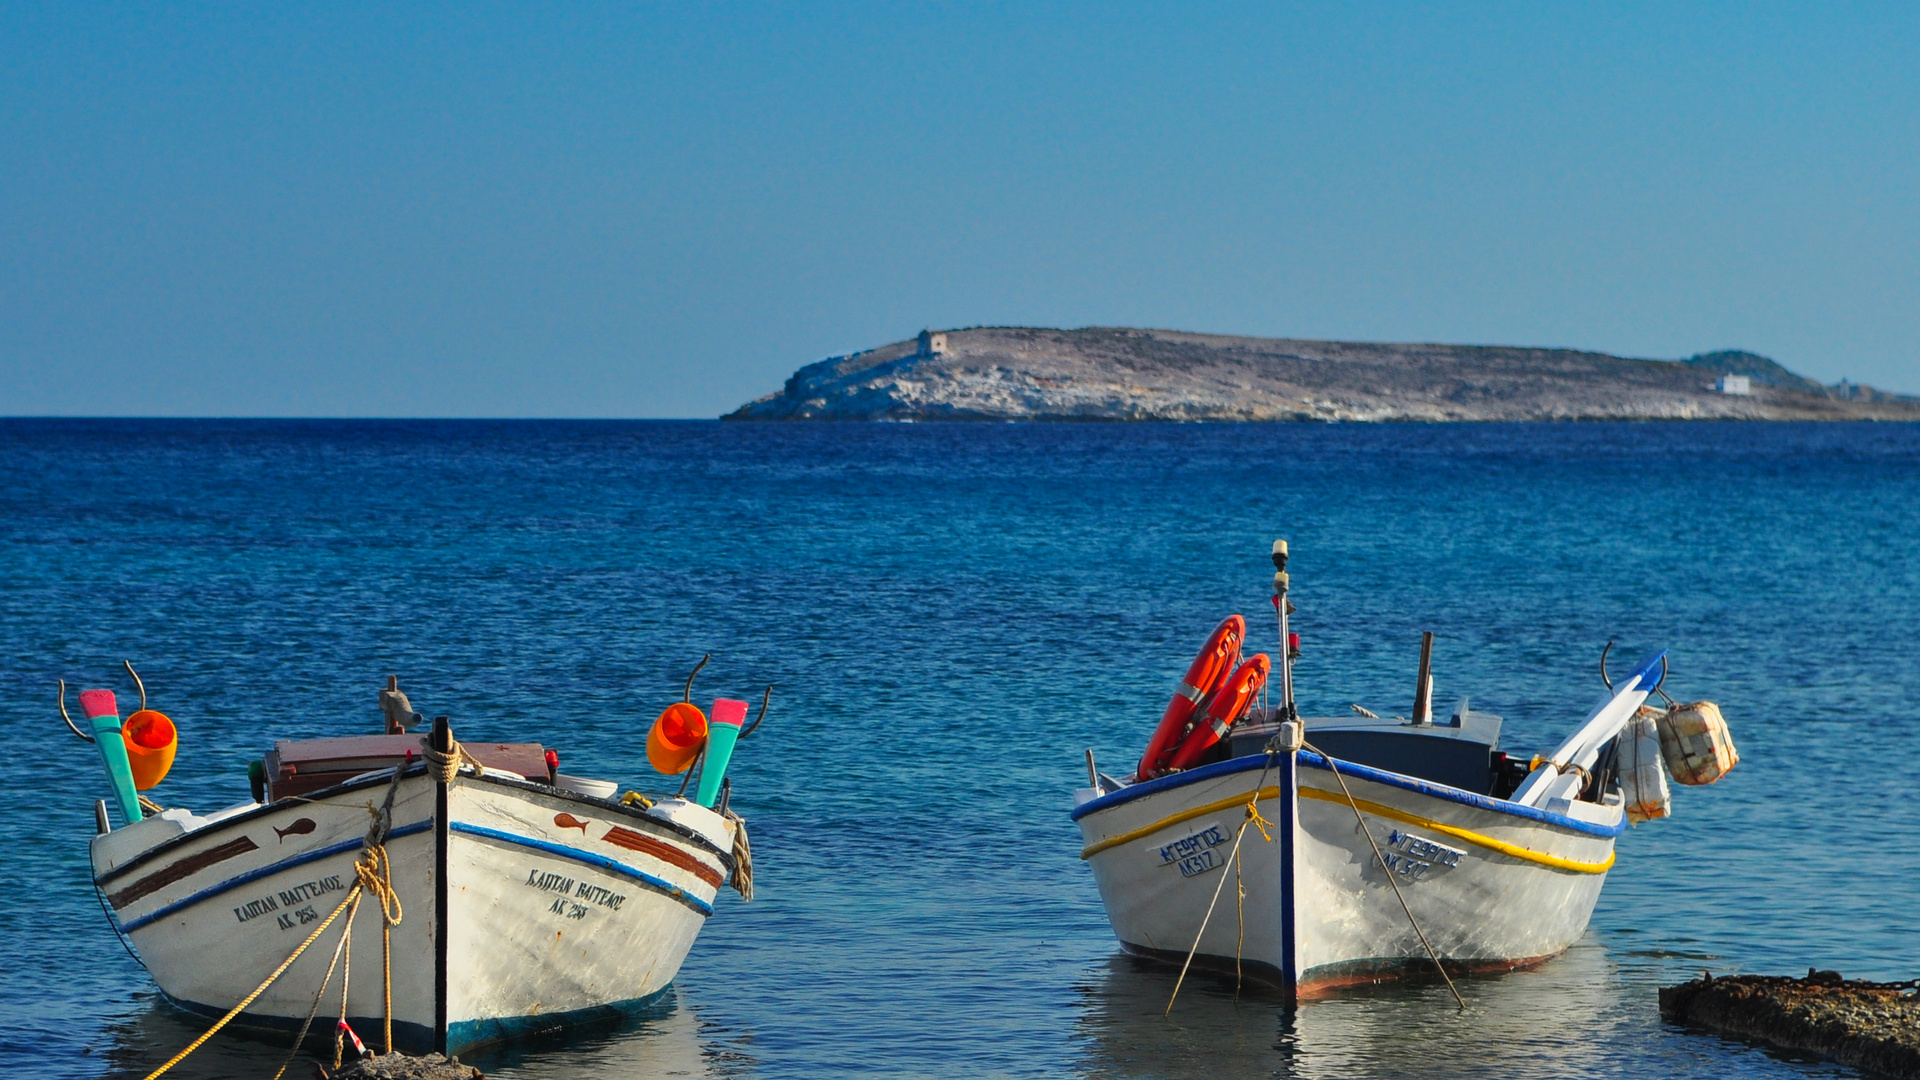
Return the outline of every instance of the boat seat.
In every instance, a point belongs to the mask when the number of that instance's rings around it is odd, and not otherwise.
[[[278,741],[264,759],[267,803],[285,797],[301,795],[334,785],[370,771],[390,768],[404,760],[410,750],[415,758],[424,758],[425,735],[400,734],[396,735],[370,735]],[[486,768],[512,772],[536,781],[551,782],[543,744],[462,742],[466,751]]]

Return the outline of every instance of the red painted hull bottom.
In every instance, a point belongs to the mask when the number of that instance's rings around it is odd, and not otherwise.
[[[1297,1000],[1308,1001],[1336,996],[1341,990],[1389,982],[1414,981],[1435,977],[1431,961],[1394,958],[1351,962],[1314,969],[1303,978],[1293,995]],[[1284,993],[1288,991],[1279,968],[1262,962],[1208,954],[1194,954],[1191,967],[1267,985]],[[1480,961],[1442,961],[1450,976],[1500,974],[1537,967],[1561,955],[1562,951],[1529,958]],[[1187,954],[1150,948],[1122,941],[1121,945],[1128,954],[1178,967],[1187,963]]]

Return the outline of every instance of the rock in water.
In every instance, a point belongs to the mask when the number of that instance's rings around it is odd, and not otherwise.
[[[482,1080],[484,1074],[477,1068],[459,1063],[457,1058],[449,1059],[438,1054],[412,1056],[396,1052],[365,1058],[344,1066],[340,1071],[331,1074],[331,1080]]]
[[[1744,975],[1715,978],[1710,976],[1659,990],[1660,1013],[1669,1021],[1700,1027],[1717,1033],[1758,1040],[1784,1049],[1822,1054],[1843,1064],[1902,1080],[1920,1080],[1920,999],[1911,987],[1845,980],[1836,972],[1810,971],[1807,978]]]

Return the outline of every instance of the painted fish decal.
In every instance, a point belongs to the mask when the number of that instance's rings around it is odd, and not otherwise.
[[[566,812],[555,815],[554,822],[557,827],[568,829],[577,828],[585,835],[590,822],[576,818]]]
[[[304,818],[299,818],[284,829],[277,828],[273,829],[283,844],[287,835],[305,835],[313,833],[316,828],[316,824],[312,819]]]

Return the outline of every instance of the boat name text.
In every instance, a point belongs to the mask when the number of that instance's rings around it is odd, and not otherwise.
[[[1406,880],[1418,880],[1437,868],[1445,869],[1457,866],[1465,852],[1413,834],[1391,829],[1380,857],[1387,869]]]
[[[1183,877],[1191,877],[1225,865],[1213,849],[1228,843],[1229,835],[1219,823],[1215,822],[1207,825],[1192,833],[1166,844],[1154,846],[1148,850],[1157,853],[1163,865],[1177,865]]]
[[[616,912],[628,897],[600,886],[570,878],[565,875],[533,868],[524,884],[537,890],[559,894],[562,899],[556,899],[549,910],[576,919],[584,918],[589,909],[586,905],[593,904]]]
[[[254,900],[233,909],[236,919],[243,923],[259,917],[278,912],[275,920],[281,930],[316,921],[319,917],[311,905],[302,906],[305,902],[328,893],[345,891],[347,887],[339,874],[304,883]]]

